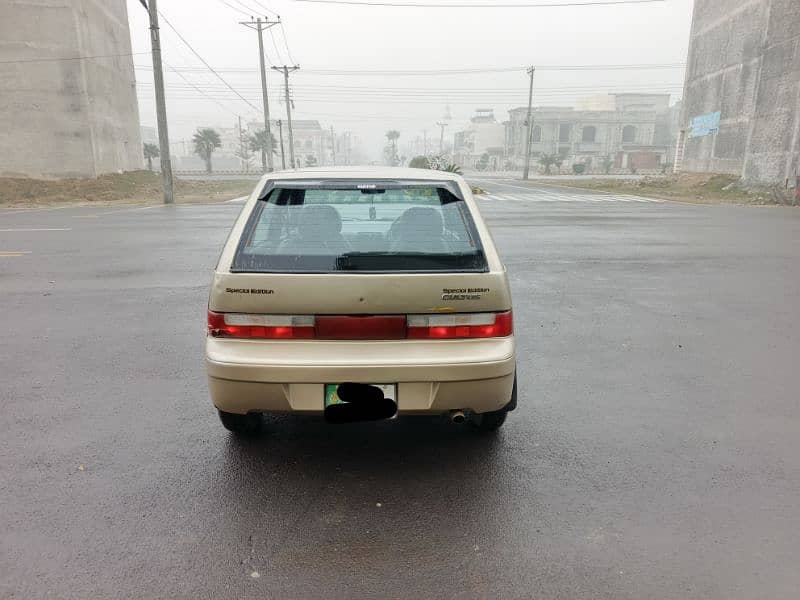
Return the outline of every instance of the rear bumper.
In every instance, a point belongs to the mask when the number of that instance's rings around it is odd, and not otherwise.
[[[215,406],[223,411],[243,414],[249,412],[288,412],[321,413],[323,409],[324,384],[348,381],[366,383],[396,383],[398,387],[398,409],[403,414],[441,413],[456,409],[469,410],[479,413],[501,409],[510,401],[515,369],[514,339],[510,337],[478,340],[409,340],[380,342],[320,341],[261,341],[208,338],[206,348],[210,393]]]

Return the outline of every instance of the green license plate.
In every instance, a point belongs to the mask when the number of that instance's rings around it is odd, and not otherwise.
[[[337,393],[338,384],[325,384],[324,405],[326,407],[331,405],[344,403],[339,397]],[[382,390],[385,398],[389,398],[397,402],[396,384],[369,384]]]

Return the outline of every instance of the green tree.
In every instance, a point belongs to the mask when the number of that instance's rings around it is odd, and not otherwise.
[[[461,167],[454,163],[448,163],[440,166],[439,170],[456,174],[461,175],[462,173]]]
[[[422,154],[411,159],[408,166],[411,168],[430,169],[431,165],[428,158]]]
[[[584,173],[586,169],[586,165],[583,163],[576,163],[572,165],[573,172],[577,175],[580,175]]]
[[[150,143],[144,143],[143,148],[144,157],[147,161],[149,170],[153,171],[152,161],[154,158],[158,158],[160,154],[159,148],[157,145]]]
[[[479,159],[476,164],[476,168],[481,171],[486,171],[489,165],[490,157],[489,153],[483,153]]]
[[[194,135],[192,139],[194,147],[194,152],[204,160],[206,164],[206,173],[212,173],[212,156],[214,151],[221,146],[221,141],[218,132],[209,128],[204,129],[199,129]]]
[[[388,130],[385,135],[389,143],[389,152],[385,153],[387,154],[388,162],[390,166],[397,166],[400,162],[397,152],[397,141],[401,135],[399,131],[395,130]]]
[[[609,157],[605,157],[602,161],[601,165],[603,169],[604,174],[608,175],[610,172],[614,164],[614,161]]]
[[[538,162],[545,168],[545,175],[551,175],[551,168],[556,162],[556,155],[550,154],[542,154],[539,158]]]
[[[267,152],[272,152],[273,154],[277,154],[277,142],[274,136],[270,134],[268,143],[267,134],[265,129],[261,129],[250,135],[248,139],[249,146],[252,151],[261,153],[262,169],[265,173],[267,169]]]
[[[566,157],[560,154],[556,154],[555,156],[554,154],[554,159],[553,163],[556,168],[558,169],[559,173],[563,163],[564,162]]]

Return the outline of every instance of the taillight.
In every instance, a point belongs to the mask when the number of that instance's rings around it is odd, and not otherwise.
[[[315,338],[322,339],[378,340],[397,339],[406,339],[406,317],[402,315],[388,315],[386,316],[316,316]]]
[[[407,337],[411,339],[447,339],[504,337],[509,336],[513,333],[513,324],[512,313],[510,311],[501,313],[480,313],[436,315],[407,315]]]
[[[208,311],[208,333],[214,337],[248,338],[255,339],[312,339],[314,335],[314,317],[306,315],[295,316],[291,315],[269,315],[226,313],[219,313]]]
[[[437,339],[454,339],[507,337],[513,333],[512,311],[497,313],[474,313],[366,316],[352,315],[321,316],[307,315],[270,315],[208,312],[208,334],[214,337],[222,337],[252,339],[311,339],[344,340]]]

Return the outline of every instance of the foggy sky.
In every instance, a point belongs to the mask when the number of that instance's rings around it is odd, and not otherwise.
[[[206,69],[163,20],[161,26],[164,62],[181,71],[182,77],[166,69],[167,97],[171,140],[189,137],[198,125],[232,126],[239,114],[246,120],[261,119],[260,78],[258,73],[257,33],[237,23],[260,4],[281,15],[291,54],[289,58],[280,27],[265,35],[265,51],[271,64],[292,64],[292,58],[302,68],[291,79],[296,119],[319,119],[323,126],[348,129],[365,138],[367,148],[377,158],[383,134],[389,127],[401,131],[401,143],[428,131],[428,137],[438,137],[437,122],[450,104],[453,119],[448,131],[451,134],[465,124],[476,108],[493,108],[498,121],[507,120],[507,109],[527,104],[527,76],[524,71],[404,76],[325,73],[325,71],[500,69],[537,65],[534,105],[571,106],[577,98],[598,93],[629,91],[672,93],[672,102],[681,98],[683,67],[661,69],[557,70],[548,68],[574,65],[684,65],[691,22],[692,0],[669,0],[656,4],[561,8],[404,8],[311,4],[292,0],[159,0],[159,10],[221,76],[256,107],[246,104]],[[148,15],[138,0],[127,0],[142,125],[155,125]],[[275,72],[268,73],[272,118],[283,118],[282,77]],[[222,106],[196,92],[191,84],[211,94]]]

